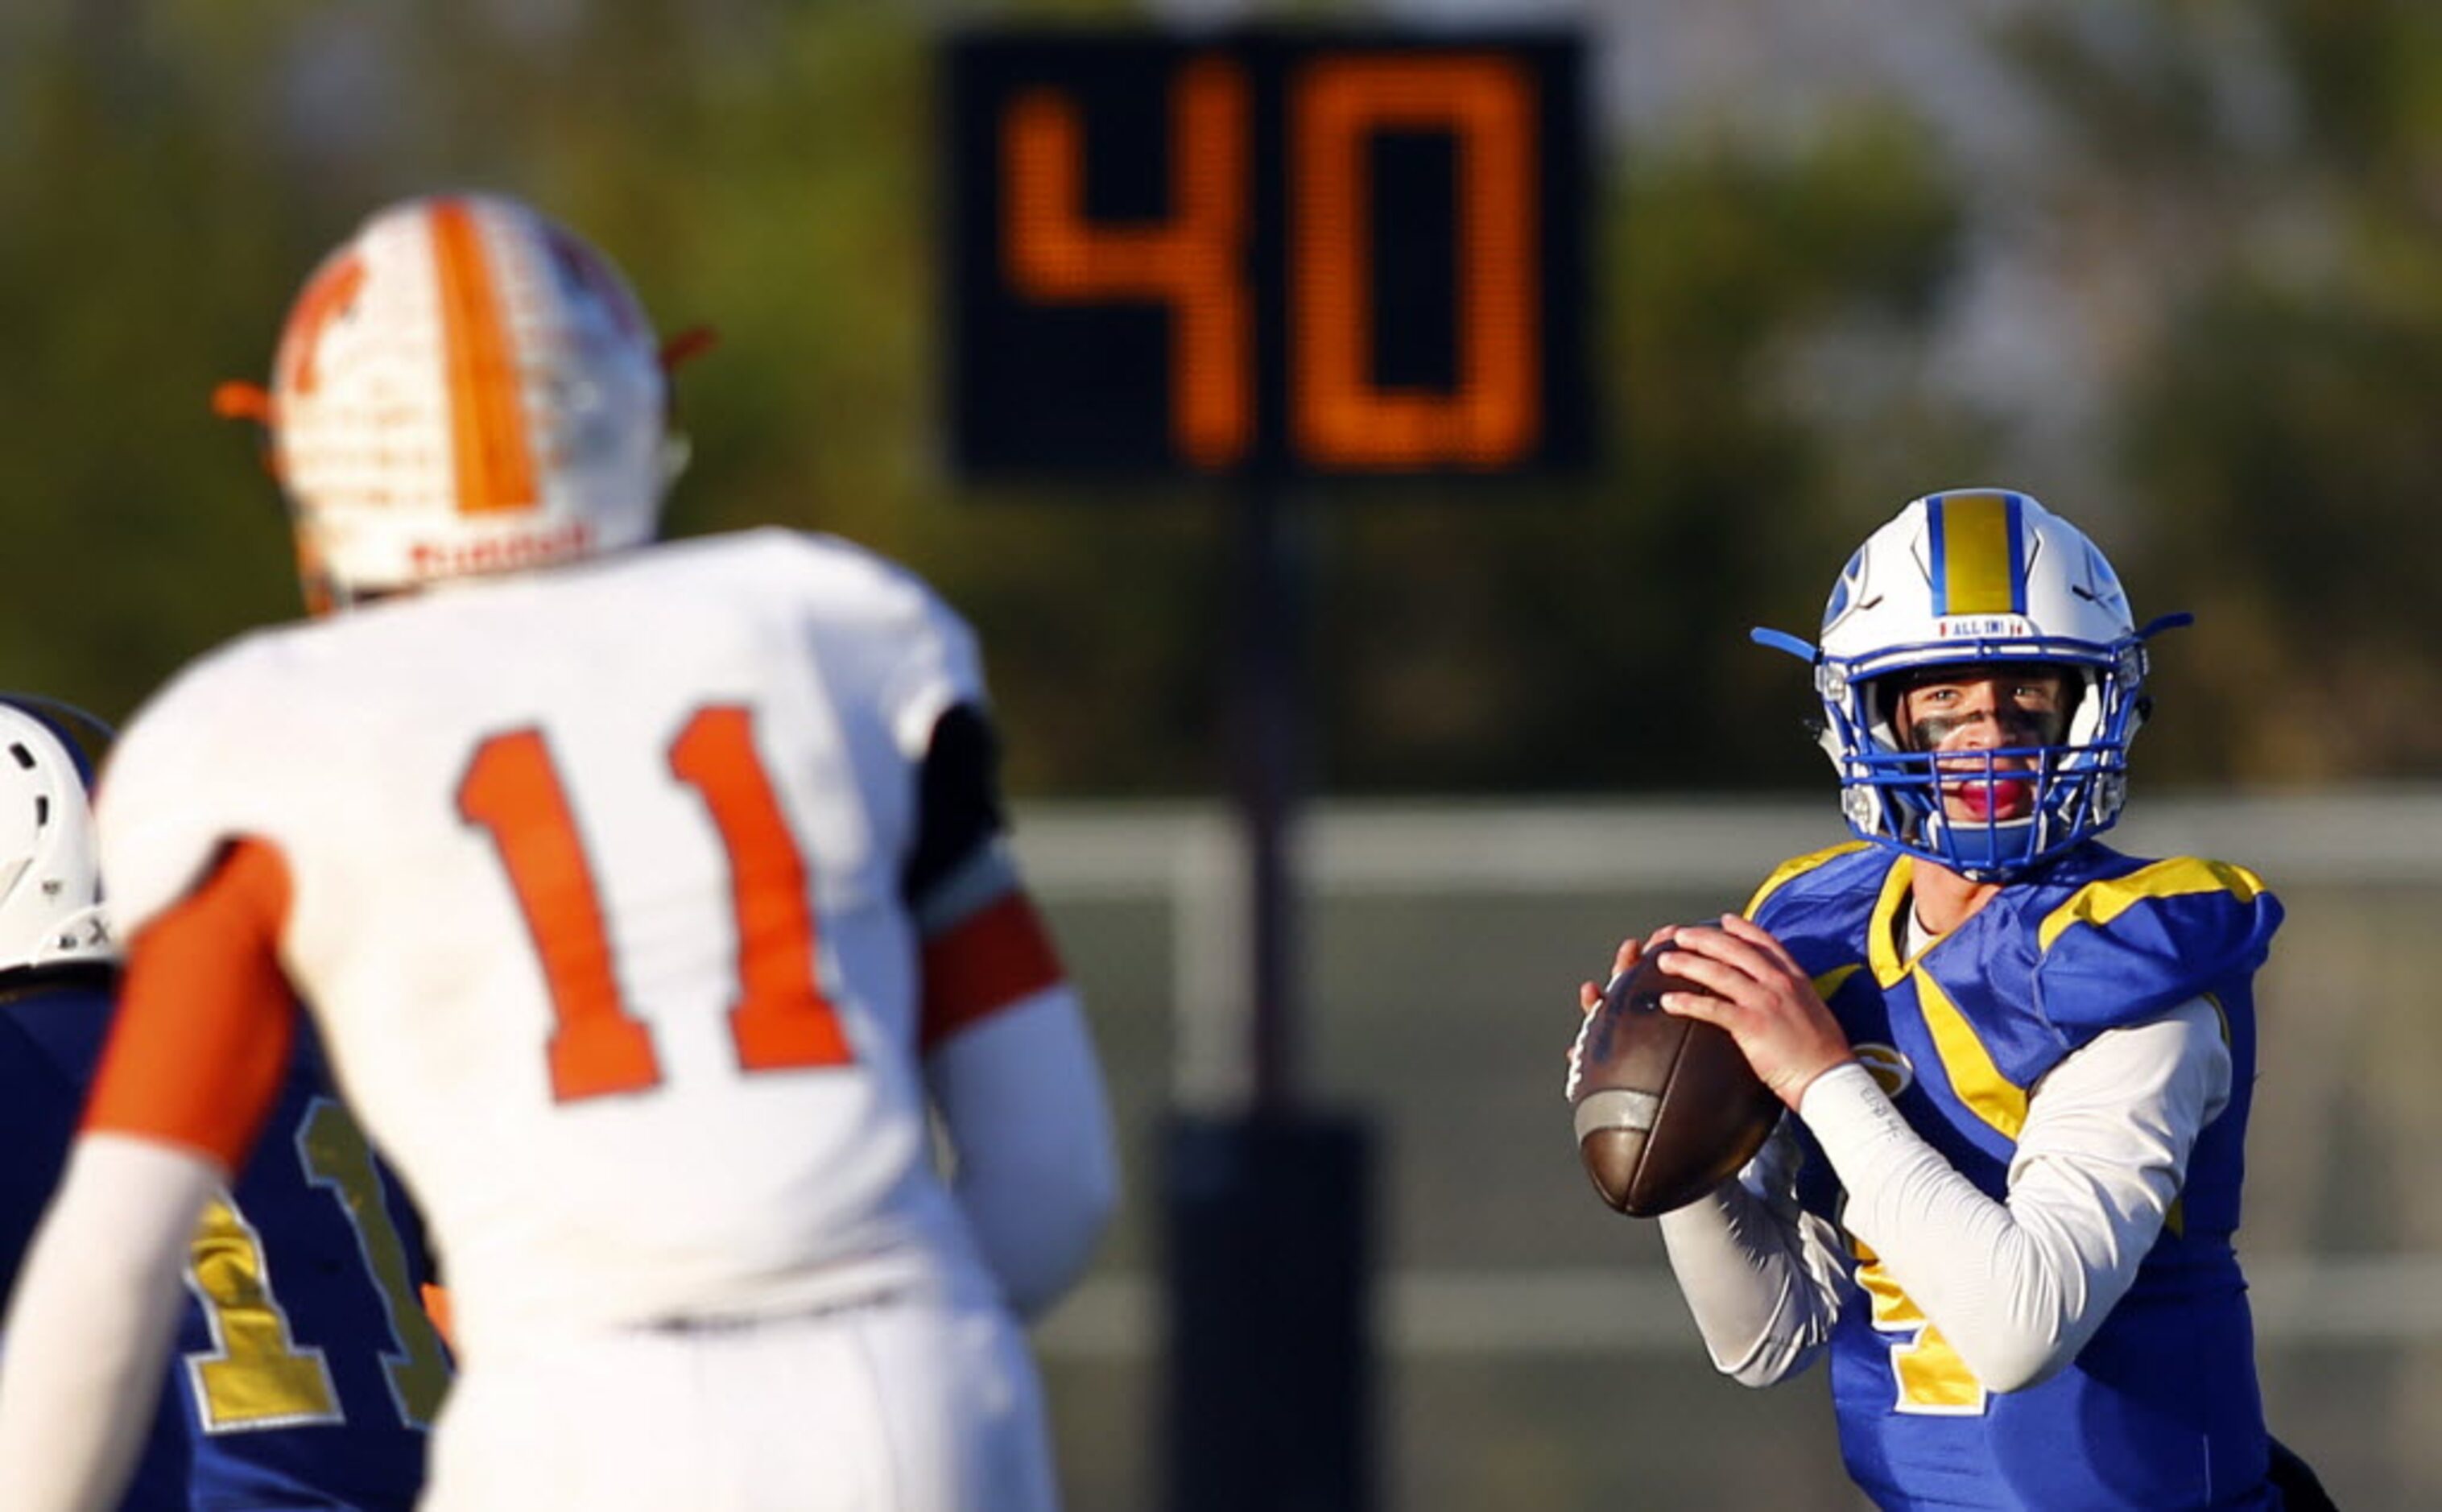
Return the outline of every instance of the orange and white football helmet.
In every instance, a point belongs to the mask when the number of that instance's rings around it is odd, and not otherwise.
[[[661,499],[683,451],[667,434],[666,377],[654,332],[620,272],[579,237],[512,199],[470,192],[412,199],[378,210],[308,278],[285,319],[268,391],[228,384],[216,400],[224,413],[257,417],[268,428],[271,466],[288,500],[308,605],[318,612],[378,593],[569,560],[640,543],[654,535]]]

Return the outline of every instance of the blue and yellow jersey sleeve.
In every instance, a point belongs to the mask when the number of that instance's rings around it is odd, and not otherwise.
[[[2108,1029],[2148,1021],[2191,999],[2217,994],[2233,981],[2245,981],[2264,961],[2283,917],[2282,905],[2256,874],[2232,863],[2180,857],[2144,863],[2123,873],[2087,881],[2029,920],[2036,952],[2033,1007],[2073,1047]]]
[[[1828,1000],[1841,981],[1866,964],[1866,940],[1870,914],[1886,887],[1891,868],[1904,860],[1863,842],[1850,842],[1795,857],[1775,868],[1754,893],[1743,912],[1746,917],[1776,936],[1805,968]]]
[[[1754,892],[1743,910],[1743,916],[1771,929],[1766,914],[1786,917],[1792,909],[1804,910],[1809,902],[1823,896],[1840,897],[1853,887],[1857,861],[1872,849],[1866,841],[1850,841],[1795,857],[1775,867]]]

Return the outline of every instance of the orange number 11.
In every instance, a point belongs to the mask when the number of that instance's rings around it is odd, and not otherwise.
[[[492,737],[479,746],[456,791],[460,816],[488,832],[514,891],[543,971],[556,1022],[547,1053],[555,1099],[563,1102],[651,1088],[662,1077],[649,1029],[624,1003],[592,867],[547,743],[539,730],[529,728]],[[747,1071],[846,1065],[854,1059],[834,1006],[823,996],[815,974],[816,935],[803,860],[754,747],[750,710],[727,705],[697,710],[668,750],[671,774],[700,796],[728,856],[740,992],[728,1018],[740,1066]]]

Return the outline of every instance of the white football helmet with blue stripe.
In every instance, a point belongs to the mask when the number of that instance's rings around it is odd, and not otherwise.
[[[1779,631],[1757,629],[1755,639],[1810,661],[1826,717],[1819,739],[1840,775],[1843,814],[1860,838],[1932,861],[1977,881],[2006,881],[2032,869],[2115,823],[2124,801],[2127,748],[2147,713],[2145,640],[2190,618],[2174,613],[2136,629],[2124,592],[2107,559],[2083,533],[2025,494],[1989,488],[1935,492],[1912,501],[1866,541],[1845,567],[1824,610],[1819,647]],[[2033,772],[2032,811],[2015,817],[1962,818],[1944,812],[1932,753],[1904,749],[1892,722],[1900,674],[1934,667],[1991,668],[2011,665],[2057,667],[2069,679],[2068,717],[2056,743],[1977,752],[1986,783]],[[1943,756],[1944,777],[1957,782],[1956,756]]]

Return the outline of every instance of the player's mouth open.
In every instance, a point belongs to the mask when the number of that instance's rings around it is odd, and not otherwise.
[[[2031,816],[2034,806],[2034,784],[2032,778],[1996,775],[1991,777],[1979,776],[1973,780],[1946,781],[1941,785],[1944,798],[1963,811],[1963,816],[1978,822],[2012,821]]]

